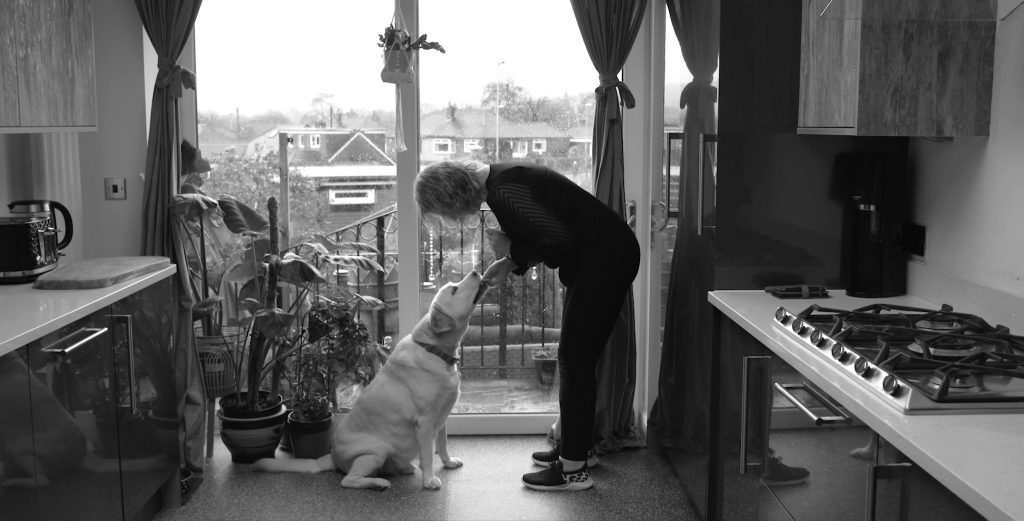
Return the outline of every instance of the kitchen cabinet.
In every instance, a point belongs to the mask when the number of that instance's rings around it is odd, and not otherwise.
[[[738,486],[723,490],[723,503],[728,507],[723,518],[738,521],[815,521],[823,519],[838,521],[984,521],[982,517],[869,427],[854,414],[730,320],[720,320],[720,350],[732,361],[723,365],[732,367],[741,392],[731,394],[737,401],[726,400],[722,405],[734,414],[721,416],[722,433],[738,433],[739,451],[723,451],[722,470],[728,475],[730,467],[740,469]]]
[[[0,0],[0,52],[0,132],[14,132],[94,130],[97,126],[94,48],[91,4],[90,0]]]
[[[175,288],[172,278],[166,278],[44,335],[0,358],[3,386],[15,392],[5,394],[0,421],[0,453],[4,466],[0,496],[0,510],[18,520],[74,519],[79,520],[148,519],[161,508],[165,490],[177,492],[179,459],[176,420],[172,432],[162,432],[149,413],[165,404],[177,405],[174,387],[172,333]],[[19,479],[32,488],[15,487]],[[162,443],[172,434],[173,442]]]
[[[989,131],[996,24],[992,2],[972,0],[937,2],[930,0],[838,0],[822,15],[830,0],[803,0],[803,21],[801,34],[800,89],[798,132],[813,134],[949,137],[956,136],[987,136]]]

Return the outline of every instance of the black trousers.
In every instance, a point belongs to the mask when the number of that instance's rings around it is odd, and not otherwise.
[[[561,280],[566,287],[558,354],[560,380],[559,401],[561,421],[561,457],[574,461],[585,461],[587,449],[591,448],[597,390],[596,369],[601,354],[615,325],[629,289],[638,272],[640,257],[639,245],[631,230],[623,224],[622,229],[608,234],[599,248],[592,248],[590,254],[581,256],[581,263],[573,268],[571,278]]]

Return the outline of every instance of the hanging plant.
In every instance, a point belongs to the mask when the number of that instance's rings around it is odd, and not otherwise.
[[[384,66],[381,72],[382,81],[390,83],[413,83],[415,75],[412,65],[412,51],[417,50],[437,50],[445,54],[444,48],[439,43],[428,41],[426,33],[414,39],[406,30],[397,28],[393,23],[384,29],[383,33],[379,34],[378,46],[384,50]]]

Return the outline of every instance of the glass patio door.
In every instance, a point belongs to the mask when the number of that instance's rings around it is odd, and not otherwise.
[[[487,163],[516,161],[542,164],[560,172],[588,190],[592,189],[591,149],[594,89],[598,79],[583,44],[570,3],[526,0],[510,4],[467,0],[418,0],[418,32],[443,45],[446,53],[419,50],[419,167],[444,160],[471,159]],[[544,433],[557,415],[558,380],[552,363],[533,360],[557,349],[563,293],[556,271],[539,265],[521,277],[511,275],[504,285],[488,293],[472,320],[461,351],[462,393],[449,425],[449,432],[480,433]],[[473,269],[482,272],[495,259],[484,230],[499,226],[487,206],[464,223],[422,222],[419,231],[420,313],[424,313],[436,289],[447,281],[460,279]],[[502,37],[498,27],[516,28],[541,37]]]

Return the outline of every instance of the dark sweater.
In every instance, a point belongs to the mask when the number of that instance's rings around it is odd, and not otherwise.
[[[510,163],[491,164],[487,183],[487,202],[503,231],[511,239],[510,256],[518,267],[513,273],[521,275],[532,266],[541,262],[551,268],[562,268],[563,276],[575,271],[586,258],[599,258],[610,248],[627,245],[634,241],[632,231],[620,217],[605,204],[561,174],[541,165]]]

